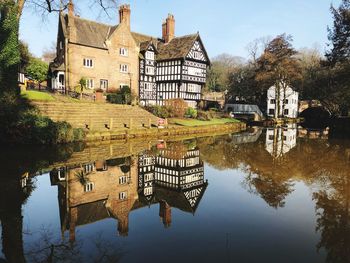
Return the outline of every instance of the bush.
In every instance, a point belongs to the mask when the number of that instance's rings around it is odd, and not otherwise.
[[[124,104],[124,102],[123,95],[119,93],[111,93],[107,94],[107,101],[114,104]]]
[[[160,118],[169,118],[173,116],[172,111],[171,109],[165,106],[151,105],[153,106],[146,106],[145,108],[147,111]]]
[[[197,119],[205,121],[209,121],[211,118],[212,120],[212,116],[210,112],[206,111],[198,111],[197,114]]]
[[[187,108],[186,112],[185,116],[186,114],[186,117],[193,118],[197,118],[197,110],[193,108],[189,107],[190,108]]]
[[[173,117],[183,118],[185,116],[186,110],[188,107],[187,103],[182,99],[168,99],[170,100],[165,100],[165,106],[168,108],[170,108],[173,115]]]
[[[112,93],[107,94],[107,101],[111,103],[118,104],[126,104],[131,105],[131,103],[135,100],[136,96],[132,93],[129,87],[130,86],[123,86],[120,90]]]

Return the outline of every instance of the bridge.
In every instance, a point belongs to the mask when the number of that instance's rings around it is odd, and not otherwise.
[[[299,101],[299,113],[301,113],[306,110],[310,108],[318,108],[323,107],[320,101],[316,100],[301,100],[303,101]]]
[[[218,104],[221,108],[223,108],[225,104],[225,93],[223,92],[209,92],[204,94],[203,93],[202,100],[208,105],[214,103]]]
[[[224,108],[225,111],[227,112],[231,112],[236,116],[239,118],[248,119],[252,119],[255,121],[257,121],[265,119],[263,114],[257,105],[245,104],[226,104]]]

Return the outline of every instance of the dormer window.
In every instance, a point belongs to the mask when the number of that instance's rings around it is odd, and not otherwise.
[[[120,48],[119,52],[121,56],[123,56],[127,57],[128,55],[128,49],[126,48]]]
[[[63,48],[63,42],[61,41],[60,40],[59,45],[60,50],[64,49]]]
[[[150,60],[154,60],[154,52],[148,51],[147,51],[145,55],[146,55],[146,59]]]
[[[83,61],[83,66],[87,68],[93,68],[93,59],[88,58],[84,58]]]

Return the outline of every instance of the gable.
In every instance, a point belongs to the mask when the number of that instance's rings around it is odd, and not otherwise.
[[[138,45],[137,44],[132,34],[128,28],[125,24],[119,24],[115,29],[112,34],[111,33],[107,41],[111,41],[113,46],[117,45],[121,45],[129,47],[129,48],[133,46],[135,47]]]
[[[197,39],[192,46],[191,49],[187,55],[186,58],[195,60],[204,62],[208,62],[209,60],[208,58],[205,50],[204,47],[201,42],[200,39]]]

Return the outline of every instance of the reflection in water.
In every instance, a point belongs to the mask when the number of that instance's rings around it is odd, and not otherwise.
[[[118,234],[122,236],[128,236],[129,226],[129,214],[132,210],[159,203],[159,215],[162,219],[165,227],[169,227],[171,223],[171,206],[186,212],[194,213],[206,188],[207,184],[204,180],[204,165],[200,158],[199,150],[193,146],[181,142],[172,144],[156,153],[149,151],[143,152],[136,157],[132,156],[107,160],[103,160],[71,166],[67,166],[52,170],[50,174],[51,184],[58,186],[58,194],[62,235],[64,235],[64,231],[69,230],[69,238],[72,243],[75,239],[76,227],[93,223],[106,218],[115,218],[118,222]]]
[[[281,158],[293,148],[296,146],[297,134],[297,129],[296,124],[288,124],[284,127],[268,128],[266,131],[266,149],[272,156],[275,159]]]
[[[137,233],[129,233],[130,228],[136,229],[135,221],[129,221],[130,214],[145,210],[148,206],[153,214],[156,209],[165,228],[170,228],[167,232],[178,231],[187,226],[179,219],[180,215],[195,214],[202,201],[201,215],[211,213],[207,204],[224,209],[220,203],[227,204],[229,197],[220,192],[224,189],[216,188],[211,189],[220,200],[207,198],[202,202],[208,183],[204,176],[205,163],[214,168],[215,172],[233,170],[239,172],[241,185],[257,199],[262,200],[275,211],[284,212],[289,201],[287,197],[297,195],[297,182],[302,182],[312,192],[312,199],[316,212],[316,222],[314,227],[319,234],[318,241],[311,245],[321,253],[326,252],[325,261],[330,262],[350,262],[350,142],[328,140],[328,130],[313,131],[297,128],[294,124],[283,127],[264,130],[254,128],[244,133],[217,137],[202,138],[178,142],[161,143],[155,147],[147,142],[115,145],[102,145],[61,152],[58,159],[36,160],[32,163],[22,161],[18,157],[15,164],[6,164],[7,154],[0,154],[4,174],[0,178],[0,214],[3,257],[9,262],[80,262],[84,261],[109,262],[116,262],[122,259],[123,251],[109,240],[89,238],[95,245],[88,248],[94,251],[94,257],[87,259],[87,252],[82,241],[87,239],[76,229],[81,226],[89,229],[106,223],[105,219],[112,219],[114,225],[113,232],[124,240],[131,240]],[[24,233],[22,209],[31,195],[36,192],[35,183],[39,170],[50,171],[51,190],[57,185],[59,217],[61,235],[54,238],[55,234],[44,233],[35,240],[31,239],[31,245],[22,244],[27,241]],[[224,214],[205,217],[218,227],[227,218]],[[269,208],[265,207],[261,208],[250,207],[249,203],[242,199],[239,205],[248,209],[256,209],[255,214],[266,212]],[[192,238],[205,235],[190,229]],[[157,233],[154,242],[162,242],[161,234]],[[267,261],[274,251],[267,251],[267,257],[261,261]],[[263,219],[247,218],[254,224]],[[211,185],[215,186],[216,177],[211,177]],[[219,261],[223,261],[225,256],[216,255]],[[180,256],[175,255],[173,260],[180,260]],[[256,232],[257,238],[265,232]],[[202,262],[208,262],[205,257]],[[138,259],[142,259],[141,253]]]

